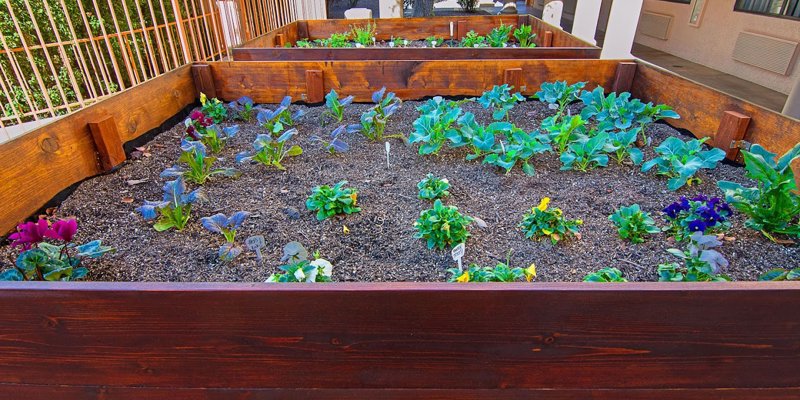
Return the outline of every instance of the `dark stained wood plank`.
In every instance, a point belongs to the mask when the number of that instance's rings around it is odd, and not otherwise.
[[[278,47],[284,47],[286,44],[287,43],[285,35],[281,33],[275,35],[275,46]]]
[[[455,39],[460,40],[462,40],[467,34],[470,30],[469,28],[468,21],[466,20],[460,20],[456,22],[456,30]]]
[[[327,285],[95,283],[65,284],[0,283],[0,384],[11,385],[80,385],[103,387],[238,389],[394,389],[511,390],[534,389],[588,391],[640,389],[644,395],[656,395],[660,391],[683,390],[708,395],[719,389],[775,389],[776,398],[791,398],[800,387],[800,375],[791,373],[800,362],[800,315],[784,312],[800,301],[800,283],[749,282],[725,284],[681,284],[637,283],[613,285],[555,283],[463,285],[451,284],[331,284]]]
[[[513,87],[516,91],[522,90],[523,83],[522,74],[522,68],[510,68],[505,70],[504,71],[504,76],[503,83],[508,84]]]
[[[297,35],[298,39],[308,39],[309,37],[308,22],[306,21],[297,21]]]
[[[20,221],[28,217],[62,190],[77,182],[102,172],[98,159],[95,145],[88,123],[112,115],[122,143],[132,140],[157,127],[197,99],[190,66],[185,66],[135,87],[110,97],[17,138],[0,146],[0,178],[4,183],[0,188],[0,229],[7,233]]]
[[[495,85],[504,83],[504,70],[518,68],[522,70],[520,86],[526,86],[522,94],[532,95],[542,83],[556,80],[579,81],[589,81],[589,89],[598,85],[610,88],[619,60],[458,60],[442,61],[344,61],[322,62],[307,61],[301,62],[215,62],[210,64],[219,97],[228,101],[246,95],[261,103],[279,102],[286,94],[299,99],[305,92],[305,70],[322,70],[326,90],[334,89],[345,95],[354,95],[357,101],[370,102],[372,92],[385,86],[403,99],[417,99],[433,95],[452,96],[476,96]]]
[[[191,66],[195,89],[199,93],[203,93],[209,98],[213,98],[217,97],[217,93],[211,71],[210,67],[206,64],[196,64]]]
[[[545,31],[543,37],[541,46],[544,47],[552,47],[553,45],[553,32],[548,30],[549,31]]]
[[[751,118],[743,114],[733,111],[725,111],[715,136],[713,145],[726,151],[726,158],[733,161],[737,161],[740,154],[739,147],[736,142],[742,141],[745,137]]]
[[[581,47],[570,48],[560,47],[506,48],[284,48],[236,48],[231,51],[235,61],[321,61],[328,60],[332,61],[341,60],[365,61],[372,60],[469,60],[484,59],[599,59],[601,50],[599,48]]]
[[[617,68],[613,84],[612,85],[611,90],[616,93],[629,92],[631,88],[636,72],[637,66],[637,62],[620,62]]]
[[[88,123],[90,131],[100,158],[101,166],[104,171],[108,171],[124,162],[127,158],[113,117],[108,116]]]
[[[670,105],[681,115],[681,119],[667,121],[673,126],[690,130],[696,137],[712,137],[711,143],[714,143],[714,137],[720,125],[722,117],[726,111],[738,112],[751,118],[744,140],[760,144],[772,152],[783,154],[800,141],[800,121],[754,104],[688,79],[643,61],[636,61],[639,64],[631,92],[633,96],[643,100]],[[792,166],[799,183],[800,181],[800,161],[795,161]]]
[[[306,90],[305,101],[309,103],[319,103],[324,101],[325,92],[324,87],[323,72],[320,70],[308,70],[305,72],[306,78]]]

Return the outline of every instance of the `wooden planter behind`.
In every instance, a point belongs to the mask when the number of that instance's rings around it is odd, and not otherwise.
[[[281,61],[336,60],[424,60],[488,59],[599,59],[601,49],[541,20],[529,15],[507,15],[499,16],[448,17],[347,20],[311,20],[294,22],[243,44],[232,51],[235,61]],[[531,25],[536,37],[537,48],[283,48],[284,44],[294,45],[297,40],[305,38],[314,39],[327,38],[333,33],[347,32],[353,25],[365,25],[368,21],[377,25],[377,40],[390,40],[393,36],[411,40],[421,40],[433,35],[450,40],[450,25],[453,24],[453,39],[459,40],[472,29],[482,36],[501,24],[517,26],[524,24]]]

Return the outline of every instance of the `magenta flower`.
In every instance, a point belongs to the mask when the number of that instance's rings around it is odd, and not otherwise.
[[[200,120],[205,117],[204,113],[200,112],[202,111],[195,110],[190,113],[190,118],[193,120]]]
[[[41,242],[48,235],[49,227],[48,221],[44,219],[41,219],[37,222],[29,222],[17,225],[17,231],[9,236],[12,247],[21,247],[23,251],[30,250],[32,246]]]
[[[50,229],[45,234],[46,237],[53,239],[61,240],[65,242],[71,242],[77,230],[78,225],[75,219],[70,219],[68,220],[60,220],[54,223]]]

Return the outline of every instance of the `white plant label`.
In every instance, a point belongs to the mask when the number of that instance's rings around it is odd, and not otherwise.
[[[451,255],[454,261],[458,262],[458,267],[460,271],[463,270],[462,265],[462,258],[465,252],[465,245],[464,243],[460,243],[453,248],[451,252]]]
[[[261,249],[265,247],[265,238],[259,234],[258,236],[254,236],[248,237],[245,241],[247,248],[252,251],[255,251],[257,256],[257,261],[260,263],[263,257],[262,256]]]
[[[390,168],[390,158],[389,158],[391,146],[389,142],[385,142],[386,161],[387,165],[387,169]]]
[[[548,109],[552,110],[556,110],[558,109],[558,105],[556,104],[549,104],[548,107]]]
[[[450,29],[450,34],[451,38],[453,37],[454,33],[454,25],[453,21],[450,21],[449,25]]]

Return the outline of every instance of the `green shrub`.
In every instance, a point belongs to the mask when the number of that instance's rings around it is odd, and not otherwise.
[[[644,243],[646,235],[657,233],[661,231],[656,225],[654,221],[647,212],[643,212],[637,203],[627,207],[622,207],[613,214],[609,218],[617,228],[620,238],[629,240],[634,243]]]
[[[349,182],[343,180],[331,187],[327,185],[317,186],[312,189],[312,193],[306,201],[306,206],[309,211],[317,211],[316,218],[319,220],[323,220],[339,214],[350,214],[360,212],[361,208],[357,206],[357,199],[358,193],[356,189],[343,187]]]

